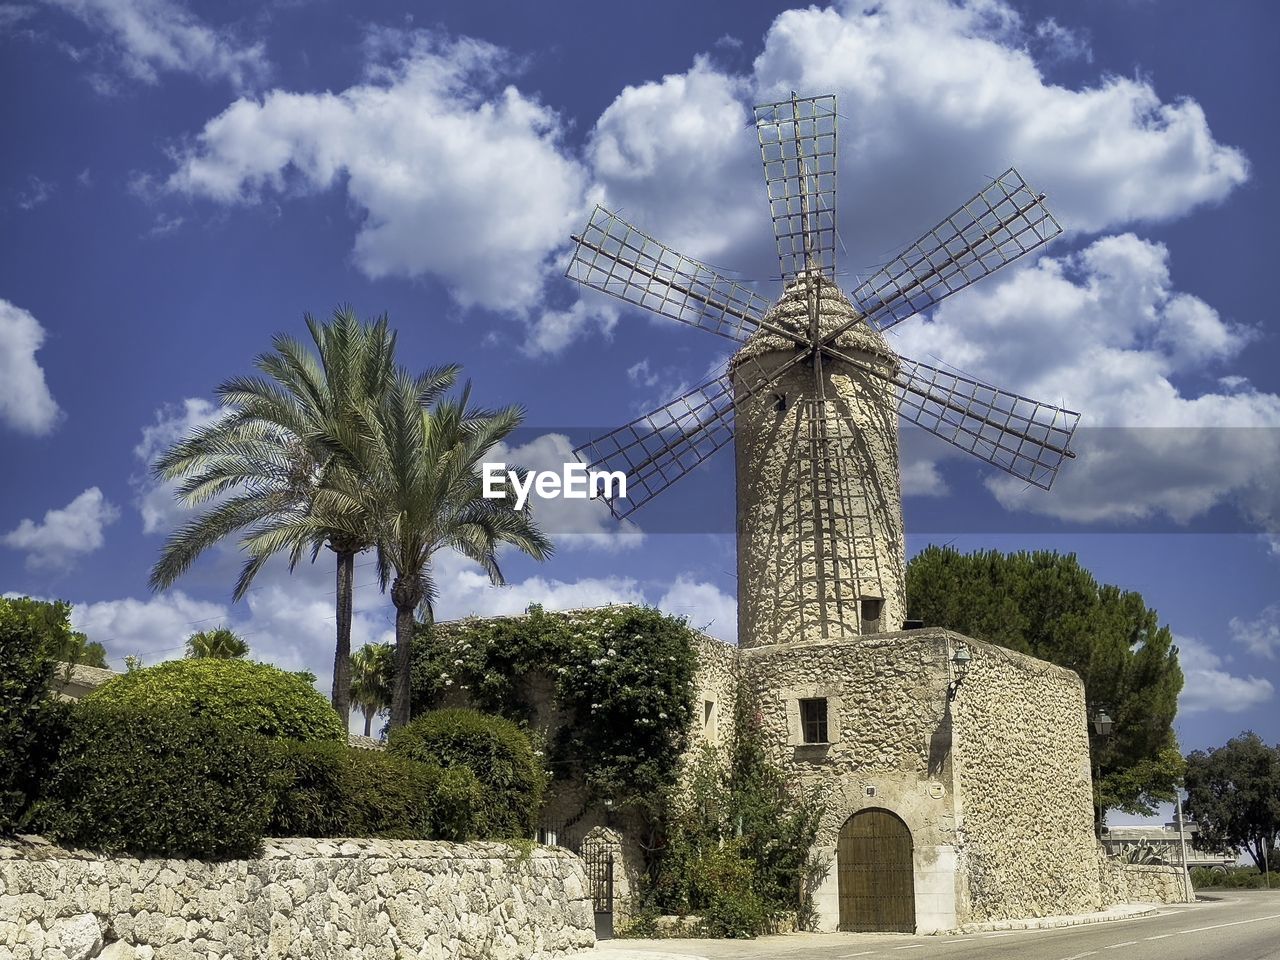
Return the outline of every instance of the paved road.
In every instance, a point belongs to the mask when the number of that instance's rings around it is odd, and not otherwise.
[[[1264,891],[1235,891],[1213,895],[1218,899],[1164,908],[1155,916],[1038,931],[920,937],[882,934],[807,934],[739,941],[675,940],[651,941],[619,940],[601,944],[596,954],[603,960],[636,960],[676,956],[717,960],[939,960],[1183,960],[1280,960],[1280,893]]]

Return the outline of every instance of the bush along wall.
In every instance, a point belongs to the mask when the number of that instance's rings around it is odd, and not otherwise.
[[[284,671],[271,665],[239,660],[209,659],[183,659],[164,662],[152,667],[134,670],[114,678],[85,698],[85,702],[142,709],[168,707],[193,717],[209,716],[246,734],[303,741],[345,740],[345,726],[307,676]]]
[[[615,799],[619,804],[646,805],[676,781],[678,759],[687,744],[692,718],[697,657],[693,633],[684,621],[651,608],[613,607],[563,613],[546,612],[534,605],[524,617],[466,620],[423,628],[414,642],[412,675],[414,712],[436,709],[459,695],[475,707],[526,725],[533,719],[534,706],[527,698],[531,680],[540,675],[552,681],[554,706],[563,719],[547,747],[553,776],[580,778],[592,799]]]
[[[785,914],[794,914],[801,929],[807,928],[813,919],[812,892],[830,865],[814,859],[811,853],[824,807],[819,796],[799,794],[767,755],[762,745],[757,708],[749,697],[740,697],[735,708],[733,736],[727,752],[708,745],[694,755],[681,785],[668,793],[641,908],[629,933],[640,936],[653,932],[652,919],[659,915],[699,916],[702,924],[697,932],[714,937],[751,937],[774,929]]]

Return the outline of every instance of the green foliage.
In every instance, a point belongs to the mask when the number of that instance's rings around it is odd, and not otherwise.
[[[761,723],[755,703],[744,695],[735,708],[733,739],[727,757],[712,747],[704,747],[695,759],[682,788],[673,792],[664,816],[665,836],[651,868],[647,905],[658,912],[701,916],[706,936],[751,937],[771,929],[784,912],[794,912],[804,921],[812,916],[812,889],[826,868],[810,859],[823,809],[819,796],[799,794],[761,747]]]
[[[303,740],[345,740],[345,726],[323,697],[301,676],[264,664],[238,660],[190,659],[170,661],[117,676],[85,698],[87,702],[152,709],[174,708],[194,717],[213,716],[223,725],[272,738]]]
[[[391,733],[387,751],[394,756],[446,769],[469,768],[483,789],[474,799],[475,828],[480,835],[490,838],[515,838],[527,836],[535,829],[545,778],[528,737],[518,726],[508,720],[469,709],[453,708],[430,712]]]
[[[223,859],[253,856],[258,850],[271,808],[267,741],[213,715],[193,716],[182,708],[84,701],[72,711],[70,733],[41,801],[33,809],[32,820],[47,836],[72,845],[145,857]]]
[[[51,700],[48,692],[58,659],[75,637],[69,626],[70,606],[64,603],[50,603],[24,598],[0,598],[0,835],[22,829],[29,807],[38,795],[41,783],[57,754],[65,729],[65,709]]]
[[[564,719],[550,746],[551,767],[557,776],[580,778],[594,800],[613,799],[618,806],[647,804],[675,782],[675,759],[683,752],[692,720],[697,654],[693,633],[683,621],[650,608],[612,607],[568,613],[547,612],[533,605],[526,616],[463,621],[420,630],[413,647],[413,691],[415,712],[446,704],[456,690],[481,709],[525,724],[532,719],[531,686],[549,679],[555,704]]]
[[[1266,874],[1255,867],[1237,867],[1220,870],[1201,867],[1191,869],[1191,878],[1193,886],[1196,890],[1207,889],[1265,889],[1268,881],[1271,889],[1280,889],[1280,875],[1274,872]]]
[[[282,741],[273,747],[275,803],[267,833],[273,836],[335,837],[376,837],[392,839],[438,839],[465,841],[478,835],[474,823],[474,812],[481,800],[481,787],[469,768],[460,766],[447,770],[380,751],[355,749],[340,743]]]
[[[1185,779],[1188,794],[1187,809],[1199,824],[1198,845],[1219,852],[1246,849],[1260,869],[1264,863],[1275,864],[1277,848],[1280,844],[1280,745],[1269,746],[1255,733],[1247,731],[1227,742],[1224,746],[1207,751],[1196,751],[1188,756]]]
[[[951,548],[929,547],[917,554],[907,566],[908,615],[1075,670],[1083,680],[1090,712],[1104,708],[1115,722],[1113,735],[1103,740],[1090,727],[1091,751],[1101,777],[1095,785],[1095,805],[1100,809],[1116,808],[1137,814],[1151,815],[1155,802],[1171,800],[1183,767],[1172,725],[1183,680],[1171,632],[1137,593],[1098,583],[1074,556],[1044,551],[1006,554],[990,551],[963,555]]]
[[[198,659],[238,659],[246,657],[249,652],[249,646],[246,641],[230,629],[224,628],[196,632],[188,638],[186,646],[186,657]]]

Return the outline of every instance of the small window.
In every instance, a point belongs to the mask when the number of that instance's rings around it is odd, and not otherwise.
[[[717,702],[714,700],[704,700],[703,725],[703,731],[704,739],[708,742],[713,742],[717,739],[718,715]]]
[[[799,700],[802,739],[805,744],[824,744],[829,743],[828,730],[828,704],[826,698],[808,698]]]
[[[882,613],[883,603],[883,599],[876,597],[863,597],[861,600],[861,619],[865,625],[877,626]]]

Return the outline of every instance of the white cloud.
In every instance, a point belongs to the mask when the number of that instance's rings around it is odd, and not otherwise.
[[[1223,669],[1223,658],[1215,653],[1205,644],[1195,638],[1179,636],[1175,638],[1179,651],[1179,661],[1185,676],[1185,684],[1179,699],[1180,712],[1187,714],[1214,710],[1230,713],[1242,712],[1270,699],[1274,691],[1271,682],[1265,678],[1253,676],[1245,677],[1235,676]]]
[[[908,461],[904,460],[901,466],[902,496],[944,496],[949,492],[949,488],[939,470],[936,462],[923,459],[915,459]]]
[[[559,354],[571,343],[593,331],[598,331],[607,338],[612,333],[620,312],[616,304],[593,297],[578,299],[566,309],[545,308],[531,320],[522,350],[525,354],[534,357]]]
[[[75,560],[102,547],[104,543],[104,528],[118,519],[119,510],[108,501],[97,486],[87,489],[64,507],[47,511],[40,522],[24,518],[16,528],[3,536],[4,545],[27,553],[26,562],[29,568],[69,568]]]
[[[195,430],[214,421],[220,414],[220,409],[210,401],[200,398],[186,398],[180,405],[163,407],[156,411],[154,423],[144,426],[141,439],[134,449],[135,456],[147,467],[148,473],[132,478],[131,482],[137,492],[136,504],[142,517],[144,533],[166,533],[192,512],[175,497],[176,483],[160,482],[151,477],[149,470],[156,457]]]
[[[45,341],[45,331],[32,314],[0,298],[0,420],[13,429],[29,434],[40,435],[50,433],[62,414],[45,381],[44,372],[34,357]]]
[[[614,551],[638,547],[645,537],[630,521],[616,522],[602,500],[567,499],[560,497],[541,498],[531,491],[529,501],[533,516],[558,547],[563,549],[596,548]],[[508,469],[518,466],[534,471],[561,472],[564,465],[578,463],[567,436],[550,432],[513,447],[503,444],[496,445],[486,462],[507,462]]]
[[[403,54],[391,68],[373,70],[365,82],[336,93],[305,94],[274,90],[260,100],[240,99],[207,123],[167,181],[168,190],[228,203],[255,203],[267,194],[293,190],[318,193],[341,185],[362,215],[353,253],[357,264],[369,277],[433,275],[463,304],[527,313],[538,306],[556,251],[566,246],[569,232],[583,219],[586,179],[581,166],[560,149],[561,121],[553,111],[500,80],[514,69],[508,53],[470,38],[447,42],[422,32],[404,39]]]
[[[25,187],[19,190],[16,196],[17,206],[24,211],[28,211],[42,204],[52,197],[56,189],[56,185],[35,175],[29,175]]]
[[[681,574],[657,601],[657,607],[667,614],[687,617],[690,626],[730,643],[737,643],[737,603],[735,597],[725,593],[714,584],[697,580],[688,574]]]
[[[1229,629],[1233,640],[1255,654],[1269,658],[1275,658],[1280,652],[1280,604],[1272,604],[1264,609],[1256,618],[1248,621],[1234,616],[1229,623]]]
[[[935,356],[982,380],[1083,412],[1082,426],[1073,445],[1078,458],[1065,464],[1050,495],[1028,490],[1024,482],[990,471],[986,483],[1004,506],[1084,523],[1140,521],[1165,517],[1183,524],[1224,502],[1236,505],[1252,522],[1274,524],[1280,516],[1280,503],[1272,480],[1280,464],[1280,396],[1255,390],[1239,377],[1225,385],[1203,375],[1238,354],[1256,337],[1256,331],[1225,319],[1204,301],[1174,288],[1166,247],[1128,234],[1100,238],[1082,250],[1062,258],[1043,258],[1035,265],[989,281],[945,302],[930,321],[918,318],[895,328],[894,348],[929,362]]]
[[[238,89],[250,88],[267,76],[269,69],[263,43],[241,44],[227,31],[211,26],[175,0],[45,0],[106,36],[107,45],[127,75],[146,84],[157,84],[162,73],[191,73],[205,80],[226,80]],[[95,76],[95,86],[104,91],[112,89],[112,81],[106,76]]]

